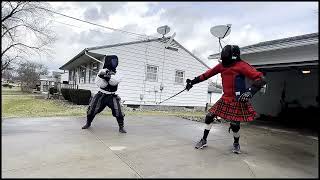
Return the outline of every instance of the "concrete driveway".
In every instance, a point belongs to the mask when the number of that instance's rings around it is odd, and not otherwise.
[[[176,178],[291,178],[318,178],[318,137],[302,135],[294,131],[289,131],[250,124],[243,124],[240,131],[241,135],[240,139],[242,154],[232,154],[231,149],[233,141],[232,134],[227,133],[228,124],[224,123],[214,125],[208,138],[208,147],[201,150],[194,149],[194,145],[202,136],[204,124],[171,116],[127,116],[125,119],[127,134],[119,134],[116,120],[112,117],[97,116],[91,128],[83,131],[81,127],[85,121],[85,117],[57,117],[35,118],[18,118],[2,119],[2,177],[7,178],[118,178],[165,178],[169,177]]]

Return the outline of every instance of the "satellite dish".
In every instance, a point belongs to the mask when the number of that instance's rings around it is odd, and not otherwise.
[[[210,29],[211,34],[216,37],[220,39],[222,39],[230,34],[231,30],[231,24],[226,24],[228,25],[221,25],[215,26]]]
[[[166,25],[164,26],[158,27],[157,30],[158,33],[163,35],[163,36],[168,33],[170,32],[170,27]]]

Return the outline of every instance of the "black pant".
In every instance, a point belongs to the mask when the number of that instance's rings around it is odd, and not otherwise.
[[[114,94],[106,94],[99,91],[92,99],[87,110],[87,123],[91,124],[96,114],[100,113],[107,105],[112,111],[112,115],[115,116],[120,127],[124,126],[124,117],[125,115],[122,110],[120,104],[120,100],[121,100],[119,96]]]

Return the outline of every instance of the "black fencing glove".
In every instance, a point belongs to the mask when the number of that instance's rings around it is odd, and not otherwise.
[[[101,71],[101,74],[100,72],[98,76],[103,79],[107,81],[108,82],[110,80],[112,72],[107,69],[103,69],[103,71]]]
[[[188,79],[187,78],[186,83],[187,83],[186,86],[187,91],[189,91],[193,86],[192,82],[191,84],[192,80]]]
[[[199,75],[197,78],[196,76],[193,80],[187,79],[186,82],[187,83],[186,88],[188,91],[193,87],[193,85],[198,83],[201,82],[200,79]]]
[[[238,101],[243,102],[248,102],[252,97],[252,93],[250,91],[246,91],[248,92],[243,92],[245,93],[241,94]]]
[[[266,84],[266,80],[264,76],[263,75],[260,79],[256,80],[253,82],[251,87],[247,89],[244,93],[240,95],[239,100],[241,102],[248,102],[262,87]]]

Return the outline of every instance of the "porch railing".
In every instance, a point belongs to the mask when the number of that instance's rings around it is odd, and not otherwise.
[[[76,84],[60,84],[60,90],[61,88],[74,89],[78,89],[78,85]]]

